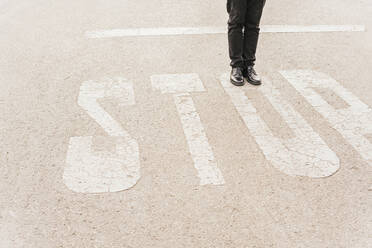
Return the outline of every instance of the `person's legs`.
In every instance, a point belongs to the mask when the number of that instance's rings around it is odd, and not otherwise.
[[[245,17],[244,32],[243,58],[246,66],[254,66],[256,59],[256,52],[258,41],[260,28],[259,27],[264,5],[266,0],[246,0],[247,4],[247,12]]]
[[[246,23],[246,18],[247,4],[248,0],[228,0],[227,6],[228,14],[229,12],[228,29],[229,53],[231,61],[230,65],[234,68],[239,67],[244,69],[244,61],[243,57],[244,51],[244,39],[243,30]]]
[[[259,27],[264,5],[266,0],[247,0],[247,11],[245,23],[244,28],[243,56],[244,63],[243,76],[250,84],[257,85],[261,85],[261,80],[259,76],[255,71],[254,66],[256,59],[256,52],[258,41],[260,28]]]

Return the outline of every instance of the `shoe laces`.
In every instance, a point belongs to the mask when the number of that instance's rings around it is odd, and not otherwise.
[[[253,66],[248,66],[247,69],[248,73],[252,74],[257,75],[257,74]]]
[[[242,72],[243,71],[242,68],[238,67],[236,67],[232,69],[234,70]]]

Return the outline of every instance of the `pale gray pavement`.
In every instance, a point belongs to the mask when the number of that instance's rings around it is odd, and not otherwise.
[[[85,39],[84,32],[101,29],[148,27],[221,26],[226,24],[225,0],[134,0],[107,1],[103,0],[38,0],[0,1],[0,244],[0,248],[89,247],[249,247],[360,248],[371,247],[371,165],[320,115],[305,100],[277,71],[284,70],[310,69],[323,72],[331,76],[365,103],[372,107],[372,4],[370,0],[337,0],[267,1],[262,24],[364,24],[368,31],[355,33],[289,34],[263,34],[260,41],[257,70],[279,87],[280,91],[337,155],[340,160],[340,170],[330,177],[318,179],[289,176],[274,168],[267,160],[240,117],[218,80],[222,73],[228,72],[227,44],[225,35],[196,35],[190,36],[99,39]],[[103,107],[138,141],[140,149],[141,178],[133,188],[118,193],[86,194],[72,192],[64,183],[62,177],[65,167],[69,139],[74,136],[96,136],[94,145],[96,149],[113,149],[111,142],[103,142],[106,133],[77,104],[80,84],[88,80],[98,80],[107,76],[121,76],[133,81],[137,105],[122,108],[109,99],[102,102]],[[226,182],[221,186],[200,186],[174,102],[170,95],[162,95],[152,89],[150,78],[153,74],[198,73],[207,92],[191,93],[219,167]],[[281,117],[256,88],[246,86],[244,90],[277,137],[289,138],[293,135]]]

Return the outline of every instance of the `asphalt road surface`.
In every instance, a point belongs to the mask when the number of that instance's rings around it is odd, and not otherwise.
[[[227,20],[225,0],[120,0],[116,1],[96,0],[28,0],[7,1],[1,0],[0,9],[0,248],[104,247],[111,248],[195,247],[362,248],[372,247],[372,169],[372,2],[368,0],[337,0],[267,1],[262,22],[263,28],[258,51],[257,69],[264,78],[262,86],[232,87],[228,81],[229,64],[225,29]]]

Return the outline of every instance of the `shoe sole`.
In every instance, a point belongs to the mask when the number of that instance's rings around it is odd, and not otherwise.
[[[244,80],[242,83],[236,82],[232,80],[230,80],[231,83],[236,86],[244,86]]]
[[[260,82],[256,82],[250,81],[249,80],[245,78],[246,82],[252,85],[258,86],[262,84],[261,80]]]

